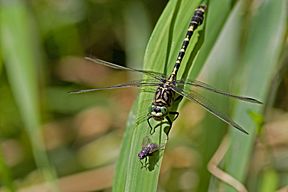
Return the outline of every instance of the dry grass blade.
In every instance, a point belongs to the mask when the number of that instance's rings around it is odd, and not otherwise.
[[[228,150],[230,144],[229,139],[227,134],[223,139],[219,147],[215,153],[210,161],[209,160],[208,166],[207,166],[210,173],[222,181],[228,184],[234,188],[239,192],[248,192],[245,186],[240,182],[226,172],[220,169],[218,166],[222,160],[224,156]]]

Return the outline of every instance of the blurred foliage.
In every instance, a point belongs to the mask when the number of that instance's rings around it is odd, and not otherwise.
[[[112,62],[137,68],[142,68],[145,48],[152,30],[168,1],[96,0],[79,1],[21,0],[0,0],[0,181],[1,191],[40,191],[44,188],[63,191],[111,191],[115,165],[119,155],[128,114],[136,97],[136,90],[132,89],[107,91],[78,95],[69,95],[69,91],[86,87],[108,86],[136,78],[130,74],[113,70],[87,62],[82,57],[91,55]],[[236,93],[252,96],[262,100],[265,104],[259,108],[246,108],[246,104],[239,103],[205,94],[214,103],[247,129],[251,134],[246,136],[229,129],[234,151],[229,151],[219,166],[241,181],[251,191],[272,191],[288,186],[287,148],[288,144],[287,92],[288,88],[287,4],[286,0],[272,1],[245,1],[241,8],[237,10],[238,1],[222,1],[210,0],[205,30],[205,37],[201,51],[196,58],[196,62],[205,64],[199,78],[216,87]],[[174,123],[169,142],[166,147],[163,160],[158,181],[158,173],[153,177],[159,191],[208,191],[231,190],[208,172],[207,166],[227,130],[227,126],[213,116],[207,114],[197,105],[186,101],[182,101],[179,119]],[[148,63],[143,67],[159,70],[167,58],[172,61],[177,49],[154,64]],[[189,77],[194,77],[200,72],[202,65],[192,65]],[[166,12],[167,17],[162,15],[163,23],[168,25],[173,13]],[[166,43],[171,47],[181,44],[181,40]],[[130,154],[131,158],[138,163],[137,154]],[[180,28],[178,36],[185,32],[186,28]],[[255,123],[253,117],[265,120]],[[148,179],[150,173],[143,169],[144,174]],[[191,14],[180,12],[188,18]],[[257,127],[262,127],[262,131],[256,132]],[[191,63],[192,57],[184,62]],[[168,73],[172,66],[167,66]],[[152,48],[150,52],[158,52]],[[55,180],[59,183],[56,187]]]

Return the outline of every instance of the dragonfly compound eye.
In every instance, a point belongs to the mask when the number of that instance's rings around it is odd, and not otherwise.
[[[153,111],[154,111],[155,107],[154,105],[150,105],[148,109],[148,111],[149,113]]]
[[[165,115],[167,112],[167,108],[165,107],[161,107],[160,109],[162,114]]]

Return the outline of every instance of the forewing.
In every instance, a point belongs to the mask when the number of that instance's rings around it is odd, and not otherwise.
[[[85,57],[85,59],[94,63],[100,64],[108,67],[121,70],[132,71],[142,73],[151,77],[160,81],[166,78],[162,73],[154,72],[155,71],[150,71],[135,69],[127,67],[125,67],[112,63],[96,58]]]
[[[132,81],[121,84],[119,84],[111,86],[106,87],[96,88],[81,90],[77,90],[69,92],[69,93],[73,94],[77,94],[91,92],[103,90],[116,89],[120,88],[137,87],[146,87],[159,86],[159,83],[154,81],[149,82],[148,80],[135,80],[137,81]]]

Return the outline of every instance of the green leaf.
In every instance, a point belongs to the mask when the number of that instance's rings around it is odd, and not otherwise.
[[[117,165],[115,179],[114,177],[113,191],[123,191],[127,192],[131,191],[135,191],[139,192],[144,191],[156,191],[158,182],[158,177],[162,158],[164,151],[159,152],[160,159],[156,158],[152,166],[149,166],[149,170],[141,169],[141,164],[137,156],[140,151],[143,138],[150,135],[150,129],[146,121],[138,125],[136,122],[141,115],[146,115],[150,104],[144,102],[145,100],[150,99],[152,103],[153,94],[149,93],[141,92],[139,98],[134,104],[133,108],[130,114],[123,141],[120,156]],[[171,72],[179,50],[183,40],[190,20],[196,7],[200,5],[200,1],[195,1],[185,0],[179,1],[173,0],[168,3],[153,32],[148,43],[144,59],[144,69],[165,73],[166,74]],[[191,63],[188,63],[190,57],[193,56],[193,50],[196,54],[198,49],[194,50],[195,46],[198,41],[198,37],[197,32],[195,32],[190,43],[182,64],[180,73],[182,73],[190,68]],[[152,137],[153,142],[160,144],[165,143],[166,137],[163,131],[163,128],[157,128],[156,133]]]
[[[276,171],[270,168],[267,168],[267,169],[262,172],[264,172],[262,178],[263,176],[261,184],[262,184],[262,185],[259,191],[264,192],[277,191],[277,183],[279,182],[278,179]]]
[[[277,69],[279,57],[284,40],[285,29],[287,18],[287,3],[284,1],[271,1],[263,1],[259,8],[255,10],[251,18],[251,22],[247,31],[247,39],[246,43],[243,47],[242,59],[240,65],[243,66],[243,71],[237,71],[236,74],[242,74],[241,83],[239,94],[252,96],[264,102],[269,92],[270,83]],[[264,105],[258,105],[258,106],[237,102],[235,107],[233,119],[244,127],[250,133],[249,136],[242,136],[236,131],[231,129],[231,145],[230,150],[225,159],[226,171],[236,178],[243,182],[247,171],[248,162],[256,136],[257,126],[257,122],[253,122],[252,118],[248,114],[249,112],[258,113],[262,113]],[[230,186],[228,191],[235,191]]]
[[[204,66],[202,70],[204,79],[202,80],[215,87],[229,92],[229,86],[233,85],[232,79],[236,77],[232,72],[237,63],[238,55],[240,46],[239,45],[240,40],[239,37],[241,33],[240,27],[241,21],[239,17],[241,14],[241,10],[239,6],[232,7],[232,3],[222,1],[222,3],[214,1],[212,1],[209,6],[209,16],[207,20],[206,31],[207,38],[206,38],[198,58],[199,62],[203,61],[202,56],[206,54],[205,58],[207,58]],[[198,172],[200,180],[197,191],[208,191],[208,186],[210,191],[215,191],[216,186],[211,184],[210,174],[207,169],[208,163],[217,149],[226,131],[227,124],[223,122],[211,114],[207,114],[202,121],[200,138],[197,142],[201,141],[199,151],[201,155],[201,166]],[[203,92],[203,95],[208,99],[222,112],[228,113],[229,101],[227,97],[218,97],[214,94]]]

